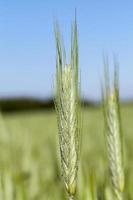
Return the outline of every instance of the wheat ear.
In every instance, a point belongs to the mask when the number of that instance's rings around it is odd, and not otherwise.
[[[77,30],[76,19],[72,29],[72,36],[71,57],[71,61],[70,65],[66,65],[65,56],[65,52],[57,23],[55,28],[56,42],[57,56],[56,65],[56,96],[55,103],[57,114],[58,125],[59,133],[59,139],[61,159],[61,164],[62,174],[66,189],[70,200],[72,200],[75,198],[76,188],[76,183],[78,166],[79,154],[79,134],[80,130],[79,123],[79,115],[80,111],[79,100],[79,95],[78,91],[79,87],[78,74],[78,49],[77,34]]]
[[[113,92],[111,93],[110,89],[109,78],[109,74],[108,65],[106,61],[105,68],[105,87],[103,96],[104,98],[104,110],[105,128],[106,126],[105,132],[107,144],[107,148],[109,161],[109,166],[112,182],[113,189],[115,193],[116,197],[116,199],[121,200],[123,199],[124,183],[124,179],[123,160],[123,146],[121,124],[120,114],[119,99],[119,94],[118,75],[118,66],[115,62],[115,68],[114,83]]]

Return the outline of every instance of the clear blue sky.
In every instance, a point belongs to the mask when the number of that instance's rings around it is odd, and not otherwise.
[[[112,55],[114,52],[119,55],[120,69],[120,78],[121,94],[122,98],[133,98],[133,26],[133,1],[125,0],[127,1],[115,0],[108,1],[106,0],[61,0],[24,0],[20,1],[16,0],[1,0],[0,3],[0,96],[19,95],[25,95],[41,97],[46,97],[52,95],[55,71],[55,44],[53,26],[54,19],[57,18],[60,24],[61,29],[63,33],[65,42],[67,49],[70,47],[70,33],[71,23],[74,17],[75,8],[77,8],[77,14],[79,35],[80,64],[82,87],[82,96],[94,99],[100,98],[100,78],[102,74],[102,56],[103,52],[108,53],[111,65],[112,63]]]

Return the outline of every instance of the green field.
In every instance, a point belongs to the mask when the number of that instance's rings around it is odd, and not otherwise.
[[[39,112],[36,111],[28,113],[24,112],[8,114],[3,114],[0,119],[0,199],[5,200],[60,200],[65,199],[65,191],[61,181],[60,168],[59,146],[58,142],[57,125],[55,112],[51,111],[45,111]],[[110,199],[110,185],[108,179],[108,172],[105,143],[104,138],[103,118],[101,109],[95,108],[87,108],[82,110],[82,119],[83,123],[82,127],[81,144],[81,153],[80,166],[78,180],[78,199],[84,200],[91,199],[95,199],[95,197],[91,196],[93,189],[100,199]],[[125,168],[126,184],[125,189],[126,199],[133,199],[133,169],[132,171],[133,161],[132,157],[133,153],[133,106],[122,106],[122,117],[125,147]]]

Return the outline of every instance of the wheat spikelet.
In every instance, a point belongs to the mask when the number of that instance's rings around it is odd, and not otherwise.
[[[65,51],[61,39],[60,33],[57,24],[56,27],[56,41],[57,53],[56,76],[56,96],[55,103],[56,107],[58,124],[59,134],[59,142],[60,146],[61,162],[62,174],[66,189],[69,195],[70,200],[74,199],[76,191],[76,183],[78,166],[79,152],[79,107],[78,84],[78,55],[77,32],[77,26],[75,21],[73,28],[72,37],[71,60],[71,64],[66,66],[65,57]]]
[[[122,152],[121,146],[120,131],[118,118],[117,107],[117,103],[116,96],[115,94],[109,98],[109,111],[107,120],[108,122],[108,134],[107,138],[108,148],[109,158],[110,164],[110,168],[112,179],[113,184],[114,186],[115,192],[118,197],[118,199],[121,199],[121,193],[123,192],[124,184],[123,163],[122,165],[122,155],[121,150]]]
[[[123,160],[123,150],[122,146],[123,146],[122,138],[121,121],[120,116],[119,99],[119,95],[118,76],[118,68],[116,64],[115,67],[115,76],[113,92],[112,93],[110,92],[108,68],[106,64],[105,71],[105,90],[103,95],[104,97],[104,115],[106,128],[105,132],[106,136],[108,155],[109,161],[109,167],[112,181],[113,189],[118,200],[122,200],[123,198],[124,184],[124,179]]]

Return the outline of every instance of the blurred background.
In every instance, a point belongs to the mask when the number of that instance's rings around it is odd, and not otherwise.
[[[71,25],[74,19],[75,11],[75,7],[77,12],[77,16],[79,39],[79,64],[81,75],[81,97],[85,102],[86,108],[82,108],[83,116],[82,144],[81,163],[78,184],[79,190],[78,194],[81,199],[93,199],[89,190],[89,186],[93,176],[96,177],[97,183],[93,182],[93,187],[97,192],[99,199],[106,199],[110,192],[106,174],[108,174],[107,162],[103,132],[103,121],[101,108],[95,104],[101,100],[101,87],[100,82],[103,75],[103,54],[108,55],[110,66],[111,78],[113,73],[113,55],[115,54],[119,60],[120,70],[120,92],[121,100],[126,104],[122,104],[123,131],[125,135],[125,143],[129,147],[126,150],[126,182],[128,185],[128,191],[126,191],[126,199],[133,199],[132,187],[133,173],[131,169],[133,162],[130,158],[133,154],[132,143],[133,139],[132,134],[133,125],[132,121],[133,117],[133,109],[132,105],[133,95],[132,89],[133,85],[133,4],[132,0],[123,1],[117,0],[107,1],[103,0],[99,1],[77,0],[44,0],[25,0],[21,1],[13,0],[0,0],[0,106],[1,110],[0,119],[0,199],[5,200],[18,200],[65,199],[64,187],[62,185],[60,173],[60,161],[56,118],[53,101],[56,63],[56,54],[54,30],[54,22],[57,18],[63,36],[67,54],[67,61],[69,64],[70,58],[71,36]]]

